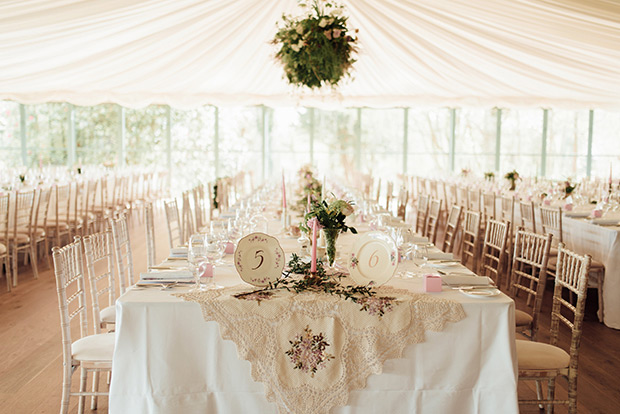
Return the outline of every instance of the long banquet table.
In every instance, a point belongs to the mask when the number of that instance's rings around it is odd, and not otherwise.
[[[169,293],[186,291],[188,288],[175,288],[164,291],[151,287],[129,289],[117,302],[116,346],[114,355],[110,396],[110,413],[266,413],[277,412],[276,404],[266,401],[264,385],[251,380],[250,363],[238,357],[235,343],[221,338],[217,322],[205,322],[199,304],[185,301]],[[442,293],[431,294],[461,303],[466,316],[461,322],[447,323],[442,332],[426,332],[424,342],[407,346],[401,359],[386,360],[381,375],[370,375],[364,388],[350,391],[347,405],[333,408],[331,413],[374,413],[379,412],[402,413],[420,412],[439,413],[517,413],[517,375],[514,324],[514,302],[504,295],[488,298],[472,298],[445,287]],[[217,283],[226,286],[239,285],[241,281],[228,255],[226,265],[216,269]],[[421,278],[392,278],[389,285],[422,293]],[[296,240],[281,238],[281,243],[287,255],[299,249]],[[338,245],[350,246],[355,235],[342,235]],[[398,266],[400,271],[411,263],[407,261]]]

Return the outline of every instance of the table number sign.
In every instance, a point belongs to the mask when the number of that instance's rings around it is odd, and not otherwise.
[[[362,235],[355,244],[348,262],[348,266],[351,278],[358,284],[363,285],[367,285],[372,282],[375,285],[381,285],[387,282],[393,275],[398,264],[398,251],[394,240],[389,236],[382,232],[375,231]]]
[[[276,238],[263,233],[253,233],[246,236],[240,240],[234,254],[234,260],[235,266],[239,274],[244,281],[255,286],[267,286],[270,282],[274,282],[280,278],[283,269],[285,265],[285,257],[284,252]]]

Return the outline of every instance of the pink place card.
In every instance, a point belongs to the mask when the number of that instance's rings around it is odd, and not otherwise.
[[[235,248],[234,244],[232,242],[228,242],[225,249],[225,254],[234,254]]]
[[[551,205],[551,201],[549,199],[545,199],[544,201],[544,205],[548,206]]]
[[[573,205],[572,203],[568,203],[564,205],[564,210],[567,211],[572,211],[573,209]]]
[[[441,292],[442,290],[442,280],[441,276],[440,276],[428,274],[424,276],[424,291],[427,292]]]
[[[592,217],[597,218],[601,218],[602,216],[602,210],[596,209],[592,211]]]

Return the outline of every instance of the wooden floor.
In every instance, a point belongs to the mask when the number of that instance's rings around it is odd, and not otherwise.
[[[19,286],[11,293],[5,292],[4,277],[0,280],[0,413],[53,413],[59,411],[62,377],[61,335],[55,283],[52,272],[41,260],[39,280],[34,280],[28,266],[20,265]],[[598,322],[596,315],[596,292],[592,290],[589,300],[580,355],[578,399],[580,413],[620,413],[620,331],[613,330]],[[140,222],[134,217],[131,228],[131,236],[136,274],[146,269],[144,239],[144,232]],[[162,212],[157,210],[156,224],[158,259],[162,260],[168,249],[167,237]],[[541,327],[541,340],[548,339],[551,291],[549,286],[543,305]],[[524,383],[519,386],[520,396],[534,396],[533,386]],[[107,398],[100,398],[98,413],[107,413]],[[71,412],[77,412],[77,398],[71,398]],[[559,395],[565,395],[565,383],[559,380]],[[523,408],[522,413],[538,412],[537,407]],[[563,414],[567,410],[560,407],[555,412]],[[568,337],[564,336],[561,343],[568,344]],[[74,375],[75,382],[79,375]],[[88,404],[86,412],[90,412]]]

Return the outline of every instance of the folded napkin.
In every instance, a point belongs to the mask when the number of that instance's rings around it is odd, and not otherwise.
[[[170,250],[170,256],[173,257],[183,257],[187,256],[188,252],[188,248],[186,247],[176,247],[171,249]]]
[[[452,253],[445,253],[440,251],[436,252],[432,251],[428,253],[428,257],[427,255],[428,260],[453,260],[454,258]]]
[[[461,275],[449,274],[442,276],[442,281],[450,286],[469,285],[477,285],[485,286],[493,284],[492,280],[488,277],[484,276],[479,276],[472,274],[471,276],[465,275]]]
[[[144,273],[140,273],[140,280],[157,280],[164,279],[168,280],[187,279],[193,279],[193,275],[191,271],[187,270],[162,270],[160,271]]]
[[[578,218],[584,218],[589,216],[590,215],[590,211],[578,211],[572,210],[574,211],[564,211],[564,215],[567,217]]]
[[[619,217],[606,218],[608,217],[604,217],[600,218],[594,218],[590,220],[592,224],[603,225],[619,225],[620,221]]]
[[[420,236],[415,236],[412,238],[412,242],[413,244],[422,243],[428,243],[429,241],[430,240],[426,237]]]

